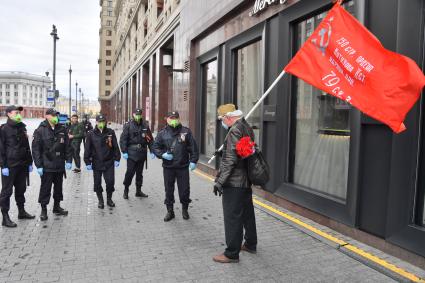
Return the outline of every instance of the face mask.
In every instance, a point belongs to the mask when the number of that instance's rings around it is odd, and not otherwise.
[[[133,115],[134,119],[136,122],[140,122],[142,120],[142,116],[140,115]]]
[[[229,128],[229,126],[228,126],[223,122],[225,121],[221,121],[222,127],[226,130],[230,129]]]
[[[100,130],[103,130],[105,127],[105,122],[99,122],[98,125],[97,125]]]
[[[16,114],[15,116],[10,119],[14,121],[17,123],[21,123],[22,121],[22,116],[20,114]]]
[[[54,125],[58,124],[59,121],[57,116],[53,116],[49,121]]]
[[[172,119],[174,120],[169,120],[168,125],[174,128],[176,128],[179,124],[179,120],[177,119]]]

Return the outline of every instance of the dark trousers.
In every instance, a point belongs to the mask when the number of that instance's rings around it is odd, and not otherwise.
[[[76,168],[80,169],[81,165],[80,150],[81,142],[72,142],[71,144],[73,151],[73,159],[75,163],[76,167]]]
[[[164,181],[165,189],[165,193],[166,195],[164,203],[168,208],[172,208],[175,201],[174,194],[175,184],[176,179],[177,183],[180,201],[185,209],[186,209],[191,201],[190,196],[189,170],[187,167],[182,168],[163,168]]]
[[[131,184],[134,176],[136,173],[136,188],[140,188],[143,184],[143,172],[144,164],[146,160],[145,158],[142,159],[138,161],[135,161],[131,159],[127,159],[127,170],[125,174],[124,182],[123,183],[125,187],[129,187]]]
[[[223,189],[222,199],[226,242],[227,247],[224,253],[228,258],[235,259],[239,258],[239,254],[244,237],[246,246],[251,249],[256,250],[257,240],[255,217],[254,208],[252,200],[252,190],[247,188],[231,188],[227,187]],[[245,237],[243,234],[245,228]]]
[[[106,191],[108,195],[115,191],[114,190],[114,184],[115,180],[114,175],[114,166],[111,166],[105,170],[93,170],[94,184],[94,191],[98,193],[102,193],[103,192],[102,181],[102,174],[106,184]]]
[[[55,202],[59,202],[63,200],[63,176],[64,172],[45,172],[41,177],[41,185],[39,195],[39,200],[38,200],[41,205],[45,205],[49,204],[50,199],[51,195],[52,183],[53,185],[53,198]]]
[[[8,211],[10,208],[10,198],[13,193],[13,187],[15,187],[15,200],[18,207],[24,207],[25,201],[25,197],[24,195],[26,191],[26,185],[27,167],[23,166],[19,166],[17,167],[9,168],[9,176],[1,176],[2,184],[2,189],[0,195],[0,206],[2,211]]]

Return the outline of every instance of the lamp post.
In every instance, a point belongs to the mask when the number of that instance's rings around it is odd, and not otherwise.
[[[77,114],[77,94],[78,88],[78,84],[76,81],[75,96],[76,101],[75,104],[75,110]]]
[[[54,43],[53,50],[53,84],[54,102],[54,108],[56,105],[56,41],[60,39],[59,38],[57,34],[57,30],[55,25],[53,25],[53,29],[51,33],[50,34],[53,38],[53,45]]]
[[[84,94],[82,91],[80,99],[80,111],[83,116],[84,113],[83,107],[84,101]]]
[[[71,77],[72,71],[71,66],[70,64],[69,73],[69,116],[73,115],[72,114],[71,109]]]
[[[79,89],[80,97],[80,113],[81,111],[81,95],[82,91],[80,87]]]

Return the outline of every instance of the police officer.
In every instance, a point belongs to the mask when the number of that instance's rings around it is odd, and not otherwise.
[[[123,158],[127,160],[127,169],[123,183],[125,187],[123,197],[124,199],[128,199],[129,188],[135,173],[136,175],[136,197],[148,197],[141,189],[143,182],[143,167],[147,157],[147,146],[152,152],[151,146],[153,142],[153,136],[147,123],[142,120],[142,109],[136,109],[133,114],[133,119],[124,125],[122,133],[120,137],[120,145],[123,157]],[[151,152],[151,159],[156,156]]]
[[[26,129],[26,125],[22,121],[22,117],[20,113],[24,108],[11,105],[6,108],[6,113],[8,117],[7,122],[0,127],[0,165],[2,169],[2,189],[0,195],[0,205],[3,218],[2,225],[8,227],[17,227],[17,224],[11,221],[8,214],[10,207],[10,198],[13,192],[13,187],[15,187],[15,199],[19,210],[18,219],[33,219],[36,217],[27,213],[24,208],[25,200],[24,194],[26,190],[26,180],[29,176],[29,172],[32,172],[32,158]]]
[[[159,132],[152,147],[153,151],[157,157],[163,159],[163,172],[166,197],[164,202],[167,208],[167,213],[163,221],[169,221],[175,217],[173,208],[174,202],[174,186],[176,179],[178,188],[180,201],[182,204],[182,215],[185,220],[189,219],[188,206],[191,201],[190,197],[189,170],[194,170],[199,158],[199,154],[197,144],[193,137],[190,129],[181,125],[178,112],[175,111],[167,113],[167,126]]]
[[[74,114],[71,118],[71,124],[69,128],[68,134],[73,152],[73,159],[75,163],[76,167],[73,171],[76,173],[82,172],[80,168],[81,166],[80,149],[81,143],[85,134],[84,132],[84,128],[83,124],[79,123],[78,119],[78,115]]]
[[[34,132],[32,146],[34,162],[37,168],[37,172],[41,177],[41,183],[38,202],[41,204],[41,211],[40,220],[44,221],[48,219],[47,212],[47,206],[50,200],[52,186],[53,184],[53,197],[54,201],[53,214],[67,216],[68,212],[59,205],[63,198],[63,178],[65,174],[65,169],[69,171],[72,167],[72,149],[69,142],[68,134],[64,126],[59,124],[58,113],[54,108],[49,108],[45,114],[45,119]]]
[[[86,137],[89,131],[93,130],[93,127],[90,121],[89,120],[89,116],[86,114],[83,119],[82,123],[84,128],[84,132],[83,143],[85,147],[85,143]]]
[[[93,170],[94,184],[94,191],[96,192],[98,199],[98,208],[103,209],[104,207],[103,189],[101,183],[102,174],[106,184],[107,200],[107,205],[111,207],[115,207],[115,204],[112,200],[112,195],[114,191],[114,185],[115,181],[114,176],[114,168],[119,166],[119,163],[121,156],[119,148],[114,130],[107,128],[105,115],[100,114],[96,116],[96,125],[93,131],[89,132],[86,139],[86,144],[84,156],[84,160],[87,170]]]

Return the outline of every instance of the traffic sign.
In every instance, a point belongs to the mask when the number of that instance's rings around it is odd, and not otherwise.
[[[48,89],[47,92],[47,102],[54,102],[55,98],[54,95],[54,91],[50,89]]]
[[[72,111],[75,112],[76,112],[76,106],[74,104],[72,107]]]

